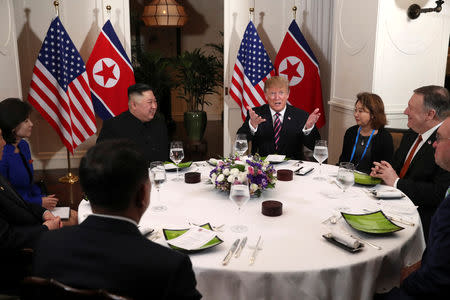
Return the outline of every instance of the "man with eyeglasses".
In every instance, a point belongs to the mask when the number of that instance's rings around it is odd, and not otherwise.
[[[117,139],[127,139],[138,145],[139,149],[145,156],[148,163],[155,161],[167,161],[169,151],[167,129],[164,118],[161,114],[157,113],[157,100],[151,87],[145,84],[139,83],[128,87],[128,104],[129,110],[104,122],[96,143],[106,140]]]
[[[397,300],[416,299],[450,299],[450,197],[450,186],[447,186],[447,193],[446,197],[439,206],[432,219],[427,247],[422,257],[422,261],[411,267],[402,270],[402,279],[405,278],[402,282],[399,288],[395,288],[386,294],[377,294],[374,299],[393,299]],[[436,138],[433,144],[435,151],[434,157],[437,164],[446,171],[450,171],[450,117],[447,117],[437,131]]]
[[[315,125],[321,113],[317,107],[309,116],[307,112],[287,104],[289,96],[289,81],[283,77],[274,76],[268,79],[265,83],[264,89],[265,97],[268,103],[253,109],[247,106],[248,112],[247,117],[244,123],[237,132],[239,134],[246,134],[248,140],[252,141],[252,154],[257,153],[262,156],[266,156],[270,154],[281,154],[293,159],[304,159],[303,144],[310,149],[314,149],[314,144],[317,139],[320,139],[320,135]]]
[[[432,145],[436,139],[436,133],[445,118],[446,114],[450,109],[450,99],[448,90],[443,87],[430,85],[422,87],[415,90],[404,112],[408,117],[408,126],[410,130],[404,134],[400,145],[393,157],[392,165],[385,161],[375,162],[370,175],[382,179],[386,185],[392,186],[404,192],[418,207],[418,211],[420,215],[426,240],[428,240],[428,235],[431,218],[442,200],[450,183],[450,173],[436,164],[434,157],[434,150]]]

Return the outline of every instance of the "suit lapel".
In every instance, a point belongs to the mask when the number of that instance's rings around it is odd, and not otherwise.
[[[292,121],[293,117],[292,112],[292,108],[290,105],[286,105],[286,110],[284,116],[281,130],[280,134],[279,147],[282,150],[286,143],[286,139],[283,137],[286,137],[288,131],[291,126]]]
[[[11,186],[4,177],[0,175],[0,192],[6,197],[10,199],[22,207],[27,208],[27,205],[23,199]]]
[[[433,149],[432,145],[436,139],[436,135],[437,129],[436,129],[418,151],[415,156],[414,156],[408,169],[413,169],[416,161],[420,161],[422,157],[428,153],[429,151],[433,151]]]

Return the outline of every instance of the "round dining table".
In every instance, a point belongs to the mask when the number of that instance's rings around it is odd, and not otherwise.
[[[154,212],[151,207],[158,204],[157,190],[152,189],[150,207],[142,217],[139,225],[146,228],[154,228],[157,233],[149,237],[156,242],[168,246],[161,229],[187,229],[193,224],[209,223],[217,229],[216,235],[224,242],[214,247],[189,254],[197,280],[197,288],[202,294],[204,299],[340,299],[344,300],[359,299],[372,299],[374,292],[386,292],[400,283],[400,273],[402,268],[413,264],[420,260],[425,247],[421,222],[416,208],[407,196],[397,199],[384,200],[373,197],[371,190],[388,190],[393,188],[382,185],[372,186],[354,185],[344,192],[335,184],[338,167],[331,165],[321,165],[321,172],[325,180],[315,180],[319,173],[319,164],[290,160],[273,166],[277,169],[297,169],[301,167],[314,167],[313,171],[303,176],[295,175],[292,181],[277,181],[274,189],[266,189],[260,197],[252,197],[242,208],[239,215],[237,207],[229,198],[228,193],[216,190],[208,181],[209,173],[214,168],[205,162],[196,162],[179,174],[183,177],[185,172],[196,171],[201,173],[201,182],[189,185],[183,181],[174,181],[176,172],[167,172],[167,180],[160,188],[160,201],[167,206],[167,211]],[[400,222],[395,223],[405,229],[393,233],[377,235],[360,232],[350,227],[340,215],[341,211],[362,214],[383,209],[386,215],[395,215]],[[329,242],[323,235],[337,230],[358,237],[364,246],[359,251],[350,252]],[[276,200],[282,203],[282,215],[275,217],[264,216],[260,211],[264,200]],[[232,257],[227,266],[221,263],[236,239],[249,239],[239,257]],[[78,216],[81,223],[91,212],[89,202],[83,200],[79,207]],[[249,229],[243,233],[231,232],[231,226],[238,223],[246,225]],[[255,262],[250,265],[250,258],[255,252]],[[259,248],[255,247],[260,236],[261,242]]]

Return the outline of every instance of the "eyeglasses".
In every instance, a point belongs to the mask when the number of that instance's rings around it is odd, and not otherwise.
[[[436,143],[439,143],[443,141],[444,140],[450,140],[450,138],[441,137],[439,134],[440,133],[436,133]]]

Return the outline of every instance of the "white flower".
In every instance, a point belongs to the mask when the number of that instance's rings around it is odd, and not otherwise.
[[[250,186],[250,192],[252,193],[258,190],[258,185],[254,183],[253,182]]]
[[[221,174],[217,176],[217,180],[218,182],[222,182],[224,179],[225,178],[223,174]]]
[[[230,174],[230,170],[227,168],[226,168],[223,170],[223,174],[226,176],[228,176]]]
[[[211,180],[214,184],[216,177],[217,179],[217,176],[214,172],[211,176]]]
[[[236,176],[237,175],[239,174],[239,169],[238,168],[234,168],[230,170],[230,172],[231,174]]]
[[[244,172],[243,172],[239,174],[238,177],[238,181],[240,182],[244,182],[246,180],[247,176],[248,175]]]
[[[230,175],[230,177],[229,175],[227,180],[229,183],[233,183],[235,180],[235,176],[234,175]]]

